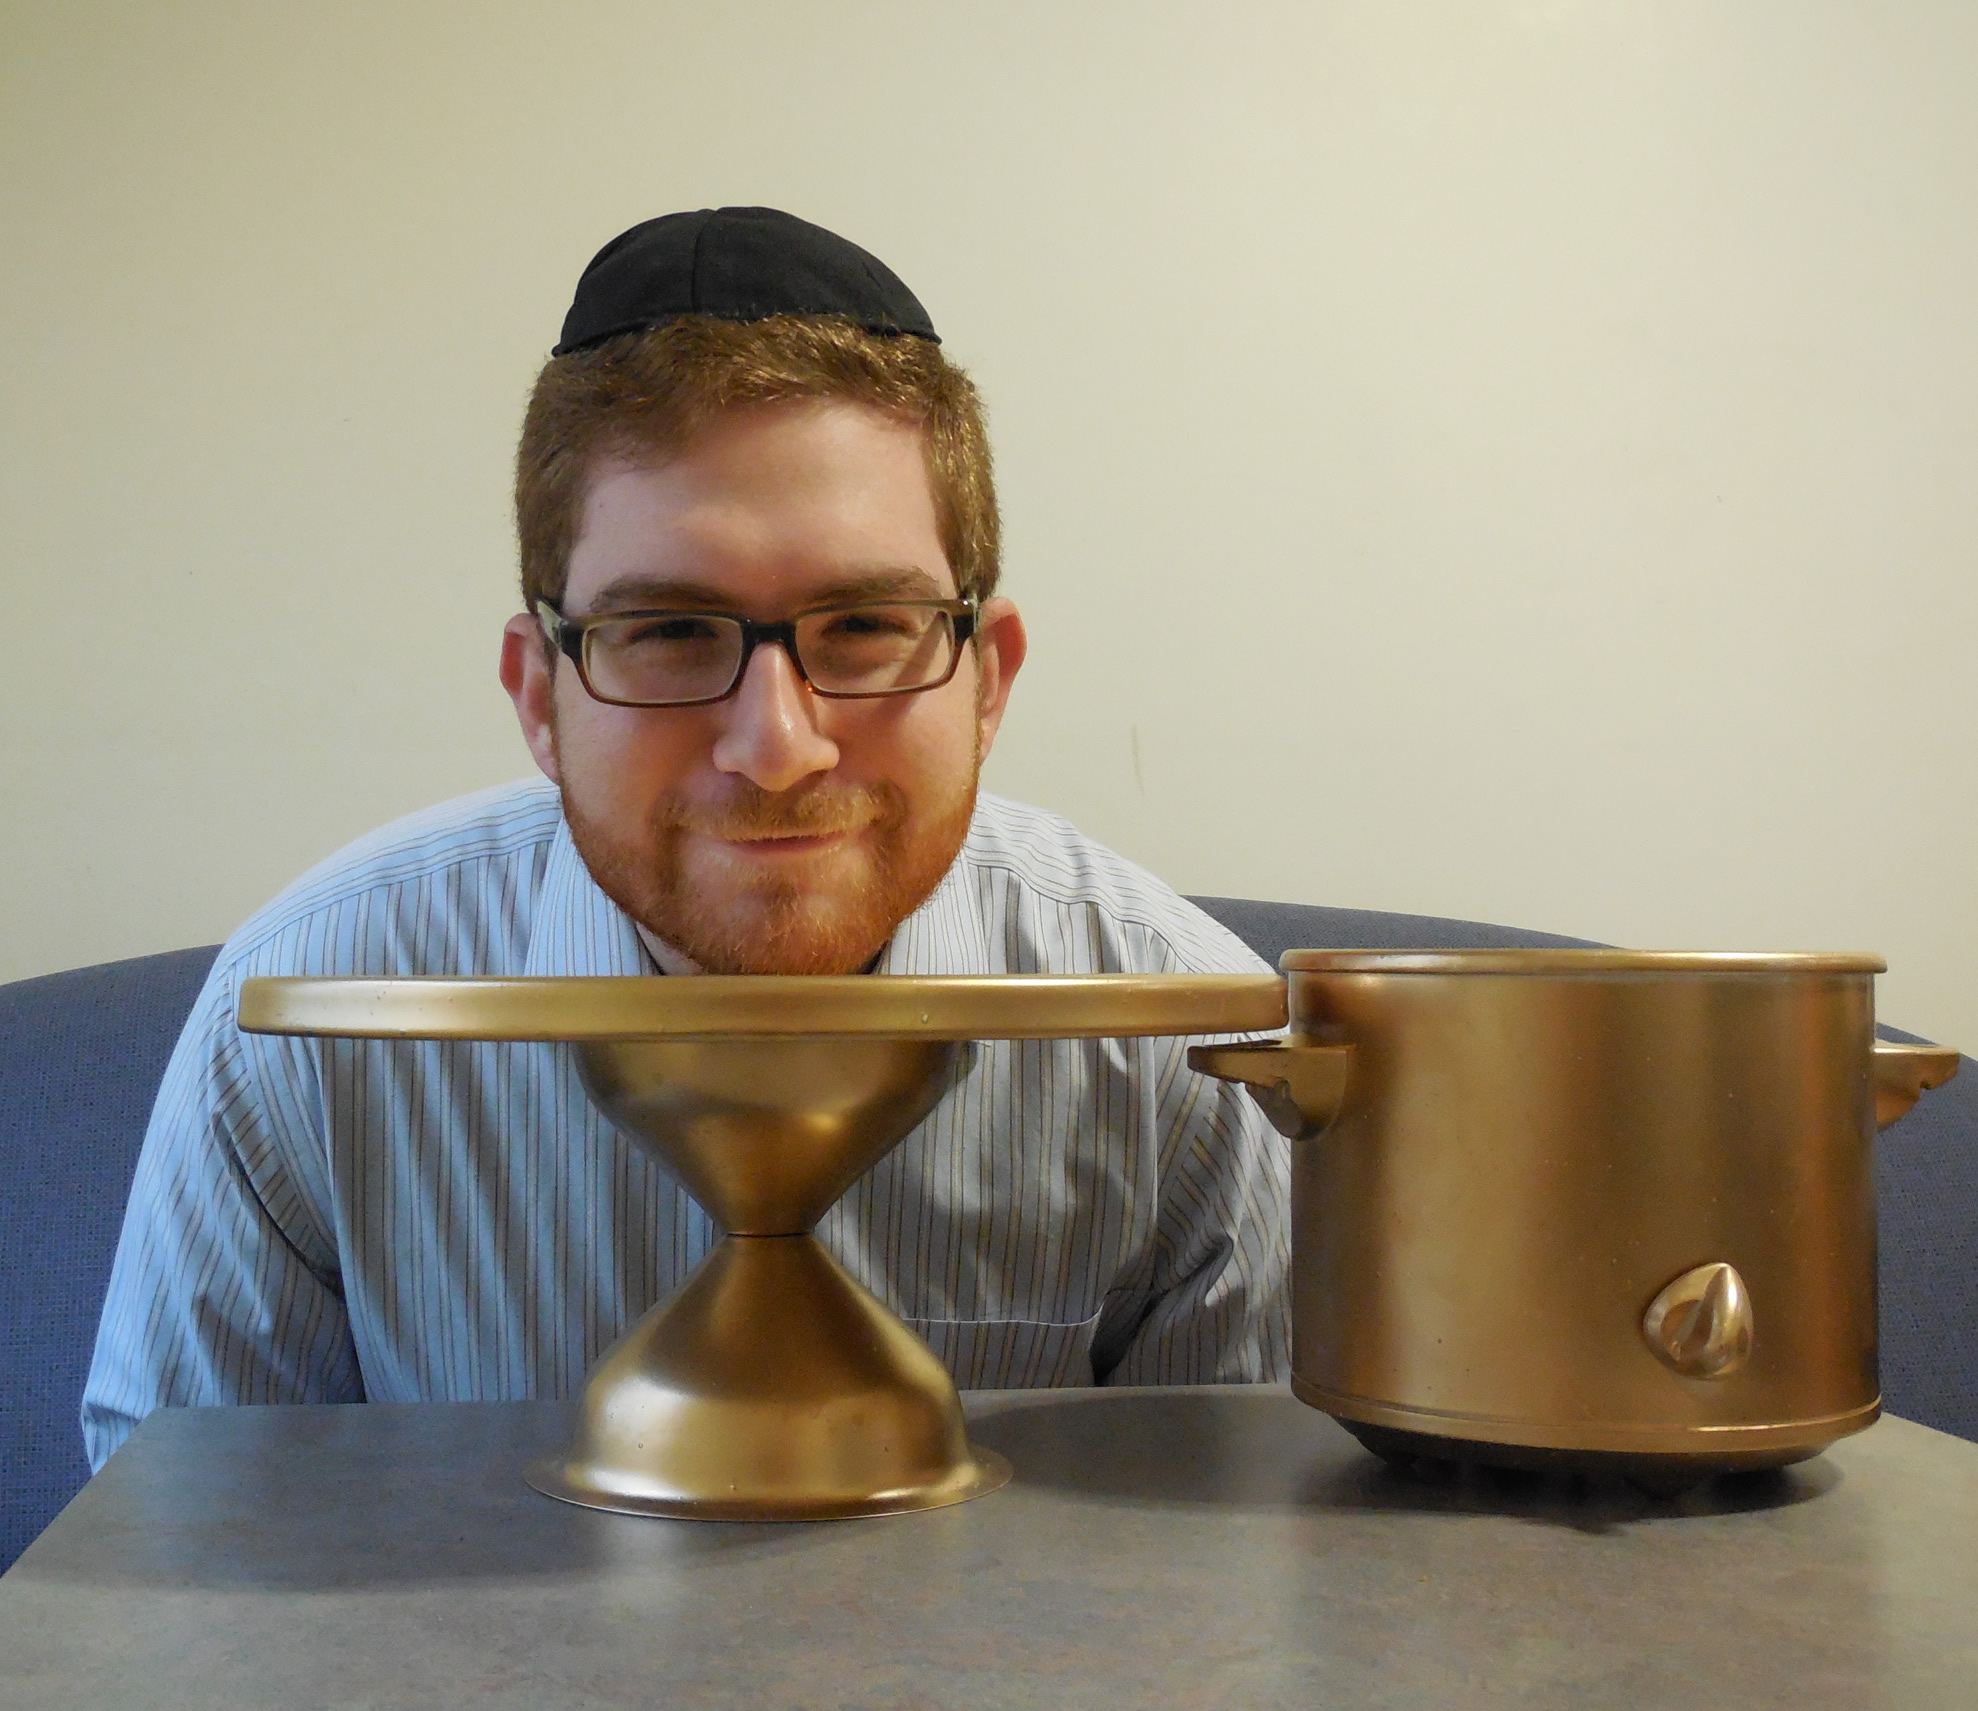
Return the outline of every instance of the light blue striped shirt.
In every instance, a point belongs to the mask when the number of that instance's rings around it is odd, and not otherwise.
[[[224,947],[170,1062],[141,1154],[85,1392],[82,1425],[96,1466],[158,1405],[340,1401],[494,1400],[574,1395],[595,1357],[701,1259],[718,1234],[682,1187],[589,1104],[568,1049],[552,1045],[340,1040],[243,1035],[234,1023],[240,981],[256,974],[655,974],[632,922],[590,879],[549,785],[532,781],[453,802],[382,829],[312,871],[249,921]],[[940,1106],[828,1214],[818,1233],[847,1268],[922,1334],[963,1387],[1266,1380],[1286,1371],[1287,1161],[1283,1144],[1239,1092],[1187,1070],[1183,1040],[983,1042],[966,1048]],[[983,795],[959,857],[930,899],[898,928],[878,966],[888,974],[1246,971],[1264,967],[1237,939],[1152,877],[1044,811]]]

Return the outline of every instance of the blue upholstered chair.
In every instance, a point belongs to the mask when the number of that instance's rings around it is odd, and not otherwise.
[[[171,1050],[218,948],[211,946],[59,973],[0,987],[0,1470],[0,1570],[8,1566],[89,1477],[79,1426],[81,1394],[130,1182],[152,1104]]]
[[[78,1422],[80,1395],[129,1183],[151,1103],[174,1041],[216,950],[206,947],[0,985],[0,1475],[0,1570],[9,1565],[87,1478]],[[1967,1061],[1964,1074],[1883,1135],[1878,1153],[1884,1389],[1890,1411],[1978,1441],[1978,1120],[1978,1067]],[[1197,901],[1272,963],[1290,947],[1471,947],[1574,944],[1555,936],[1437,918],[1201,897]]]

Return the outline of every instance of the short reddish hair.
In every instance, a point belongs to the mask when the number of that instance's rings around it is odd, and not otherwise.
[[[870,405],[919,427],[940,536],[962,597],[983,599],[994,591],[1000,575],[1000,527],[983,409],[974,383],[931,342],[914,336],[878,336],[838,318],[779,316],[748,322],[689,316],[547,361],[539,374],[525,414],[517,459],[515,498],[523,602],[561,599],[590,478],[606,460],[661,461],[686,447],[713,416],[726,409],[789,399],[840,398]]]

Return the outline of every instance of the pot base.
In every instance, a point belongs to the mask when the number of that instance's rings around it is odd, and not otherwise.
[[[1581,1423],[1562,1425],[1412,1409],[1326,1391],[1294,1375],[1291,1389],[1300,1400],[1333,1417],[1373,1453],[1399,1466],[1421,1461],[1466,1463],[1541,1473],[1616,1476],[1660,1494],[1675,1494],[1717,1474],[1773,1470],[1812,1458],[1834,1442],[1873,1423],[1880,1416],[1880,1398],[1846,1413],[1795,1422],[1693,1427]]]
[[[1504,1444],[1388,1428],[1343,1418],[1338,1421],[1371,1453],[1396,1467],[1411,1468],[1423,1462],[1483,1466],[1550,1475],[1619,1478],[1656,1497],[1675,1497],[1720,1474],[1766,1471],[1805,1461],[1823,1452],[1825,1444],[1782,1449],[1710,1453],[1641,1453],[1555,1449]]]

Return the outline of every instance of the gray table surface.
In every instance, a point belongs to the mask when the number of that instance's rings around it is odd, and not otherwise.
[[[562,1404],[209,1409],[156,1413],[0,1582],[0,1704],[10,1707],[618,1707],[1134,1707],[1392,1706],[1926,1708],[1978,1705],[1978,1445],[1890,1419],[1796,1470],[1718,1482],[1670,1504],[1612,1485],[1473,1471],[1436,1478],[1391,1471],[1281,1389],[990,1392],[967,1398],[975,1436],[1017,1464],[1013,1485],[973,1503],[920,1515],[811,1525],[689,1523],[603,1515],[547,1501],[521,1484],[520,1466],[563,1440],[571,1415]]]

